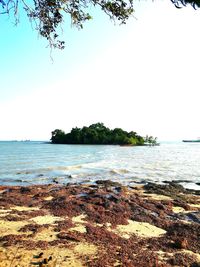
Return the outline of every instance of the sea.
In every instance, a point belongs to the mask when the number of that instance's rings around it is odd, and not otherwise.
[[[72,183],[94,183],[98,180],[110,180],[119,182],[126,185],[130,185],[143,184],[149,182],[162,183],[166,181],[175,181],[190,189],[200,189],[200,143],[166,142],[161,142],[159,146],[137,146],[133,147],[104,145],[57,145],[46,142],[26,141],[0,141],[0,185],[24,185],[59,183],[63,184]]]

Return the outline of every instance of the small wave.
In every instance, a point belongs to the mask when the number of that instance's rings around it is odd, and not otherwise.
[[[51,170],[66,170],[81,169],[82,167],[82,165],[74,165],[70,166],[65,166],[67,167],[61,166],[55,167]]]
[[[110,173],[113,174],[125,174],[130,173],[130,171],[126,169],[114,169],[110,170]]]
[[[43,173],[53,171],[59,170],[60,171],[64,171],[68,170],[79,169],[83,167],[80,165],[72,165],[70,166],[55,166],[43,168],[39,168],[27,170],[23,170],[15,173],[18,175],[27,175],[29,174],[42,173],[40,174],[42,177]]]
[[[5,179],[0,179],[1,184],[11,184],[15,185],[22,184],[31,184],[31,182],[26,180],[21,179],[17,179],[7,178]]]

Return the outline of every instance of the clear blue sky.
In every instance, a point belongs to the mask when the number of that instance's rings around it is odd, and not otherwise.
[[[112,128],[117,127],[135,131],[142,135],[151,134],[161,139],[180,139],[200,136],[199,112],[199,68],[200,56],[199,52],[200,42],[199,28],[200,22],[200,10],[196,11],[189,7],[177,10],[170,1],[137,1],[135,5],[135,18],[131,18],[127,25],[119,26],[115,25],[99,10],[91,11],[94,19],[86,24],[83,30],[79,31],[68,24],[64,25],[64,38],[66,42],[66,47],[64,51],[53,51],[53,63],[50,57],[50,51],[45,40],[41,39],[33,29],[25,16],[21,14],[20,23],[17,27],[13,26],[13,20],[5,16],[0,16],[0,34],[1,38],[0,47],[1,54],[0,67],[0,105],[1,123],[0,140],[22,139],[49,140],[51,131],[57,128],[67,131],[76,126],[80,127],[99,121]]]

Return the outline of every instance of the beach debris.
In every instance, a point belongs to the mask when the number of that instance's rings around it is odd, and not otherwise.
[[[91,184],[77,184],[59,185],[55,184],[28,186],[26,191],[21,186],[0,187],[0,191],[5,190],[1,195],[0,202],[0,267],[10,267],[11,261],[13,266],[25,267],[30,266],[46,266],[50,267],[63,266],[80,267],[84,266],[93,267],[133,266],[148,267],[168,267],[172,266],[189,267],[199,266],[200,258],[200,223],[199,219],[200,209],[200,198],[198,194],[182,188],[178,183],[166,183],[161,185],[151,184],[142,186],[126,187],[112,181],[106,180]]]

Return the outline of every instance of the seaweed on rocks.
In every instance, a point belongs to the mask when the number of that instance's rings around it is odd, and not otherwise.
[[[68,233],[66,232],[61,232],[57,235],[59,239],[65,239],[65,240],[78,242],[82,241],[84,237],[83,237],[81,233],[73,232]]]
[[[185,253],[176,253],[175,257],[171,257],[168,259],[168,263],[173,266],[177,266],[186,267],[191,266],[191,267],[193,266],[194,267],[195,262],[196,258],[192,255]]]
[[[178,222],[168,226],[167,231],[167,235],[174,243],[176,248],[177,239],[178,240],[182,239],[187,240],[187,247],[188,249],[198,253],[200,253],[200,224],[194,224],[196,223],[191,224]]]
[[[42,208],[47,209],[55,216],[76,216],[82,213],[82,209],[80,205],[81,203],[81,201],[76,199],[68,199],[67,197],[61,196],[62,197],[57,197],[47,203],[44,203],[43,207],[42,205]]]
[[[154,193],[169,196],[173,198],[173,197],[177,197],[179,193],[187,193],[187,190],[181,185],[177,183],[171,182],[167,182],[167,184],[161,184],[149,183],[145,185],[144,184],[144,189],[149,193]]]
[[[144,188],[147,193],[152,193],[160,195],[164,195],[170,197],[174,199],[174,201],[178,201],[186,204],[189,203],[195,203],[197,198],[196,196],[200,195],[200,194],[199,190],[186,189],[181,185],[179,183],[173,182],[167,182],[164,184],[149,183],[145,185],[144,184]]]
[[[64,219],[66,220],[57,222],[56,226],[54,226],[54,231],[56,232],[67,231],[71,228],[74,227],[74,224],[71,219]]]
[[[32,236],[40,232],[44,229],[49,228],[50,225],[46,224],[44,225],[32,224],[28,224],[24,226],[19,229],[19,232],[24,232],[24,233],[28,232],[32,232],[32,233],[31,237]]]

